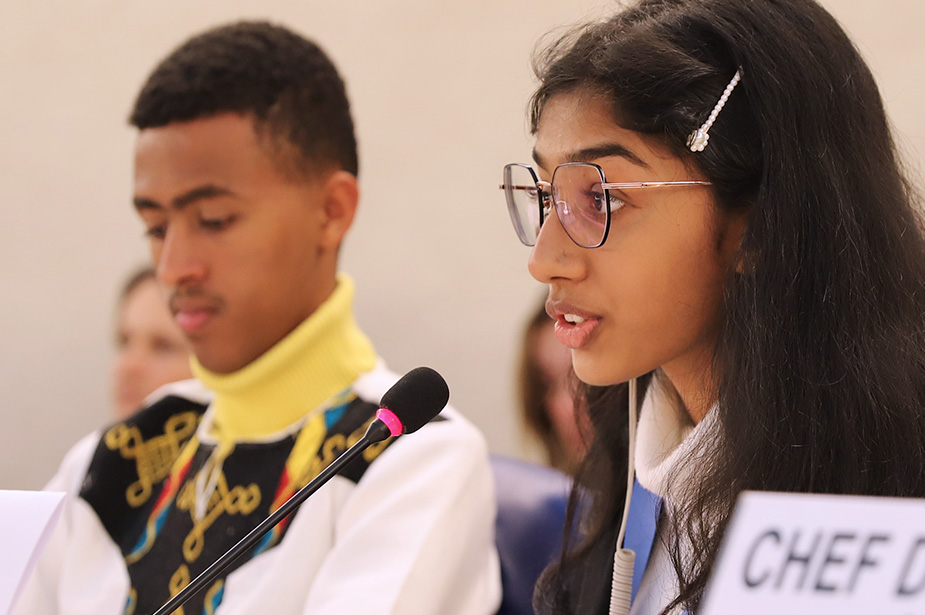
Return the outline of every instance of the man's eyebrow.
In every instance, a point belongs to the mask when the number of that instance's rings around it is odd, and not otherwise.
[[[570,162],[592,162],[597,159],[615,156],[623,157],[631,163],[649,170],[650,166],[638,156],[624,146],[616,143],[607,144],[581,149],[570,153],[565,157],[565,161]],[[533,160],[542,168],[546,168],[541,156],[534,147],[533,154]]]
[[[234,196],[233,192],[226,188],[212,184],[199,187],[193,189],[174,199],[173,206],[176,210],[181,210],[187,206],[197,201],[224,196]]]
[[[193,189],[179,196],[173,200],[172,207],[177,210],[181,210],[197,201],[225,196],[236,196],[233,192],[226,188],[212,184],[208,184]],[[140,197],[135,197],[133,200],[134,205],[137,210],[155,210],[164,209],[164,206],[153,200]]]
[[[160,204],[153,200],[140,197],[133,197],[133,204],[136,210],[140,211],[147,210],[160,210],[164,208]]]

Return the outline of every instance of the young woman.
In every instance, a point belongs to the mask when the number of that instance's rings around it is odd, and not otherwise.
[[[116,319],[116,349],[112,365],[112,393],[116,417],[121,422],[142,407],[144,399],[160,386],[180,380],[192,378],[189,356],[189,347],[182,332],[174,321],[157,281],[153,268],[145,267],[133,274],[126,282],[119,297]]]
[[[735,500],[743,489],[925,497],[925,247],[917,197],[903,175],[873,76],[836,20],[812,0],[645,0],[609,20],[582,28],[555,43],[537,62],[540,84],[531,105],[536,170],[521,164],[505,167],[504,187],[518,237],[532,248],[530,274],[551,287],[547,310],[556,321],[558,339],[571,349],[574,371],[585,384],[595,439],[583,469],[584,486],[573,493],[572,510],[581,517],[582,537],[540,581],[534,602],[539,613],[605,613],[621,606],[635,615],[697,611]],[[626,514],[623,482],[635,463],[638,483]],[[637,561],[628,571],[614,547],[636,545]],[[639,386],[638,435],[631,399]],[[590,494],[588,507],[578,507],[581,494]],[[632,589],[617,577],[633,577]]]

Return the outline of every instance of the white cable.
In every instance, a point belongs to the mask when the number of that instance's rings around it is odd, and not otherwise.
[[[609,611],[609,615],[629,615],[630,610],[635,559],[635,553],[630,549],[623,548],[628,516],[630,508],[635,476],[635,448],[637,416],[637,383],[635,377],[628,382],[628,429],[629,433],[627,475],[627,488],[623,516],[615,547],[614,563],[613,570]]]

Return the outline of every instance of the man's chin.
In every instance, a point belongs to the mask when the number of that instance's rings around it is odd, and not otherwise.
[[[236,349],[225,347],[220,347],[215,344],[209,344],[204,338],[197,342],[193,341],[192,345],[193,351],[199,364],[208,371],[217,374],[229,374],[240,370],[256,360],[259,356],[251,356],[240,349]]]

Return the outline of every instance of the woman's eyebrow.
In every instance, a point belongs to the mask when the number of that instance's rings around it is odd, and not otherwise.
[[[601,158],[616,156],[622,157],[631,163],[642,168],[650,169],[650,166],[636,154],[624,146],[618,143],[608,143],[602,145],[579,149],[566,155],[565,162],[592,162]],[[533,159],[540,168],[547,168],[543,158],[538,151],[534,148],[532,154]]]
[[[570,162],[590,162],[602,158],[616,156],[624,158],[634,165],[647,169],[651,167],[637,155],[623,145],[616,143],[610,143],[603,145],[580,149],[567,155],[566,159]]]

